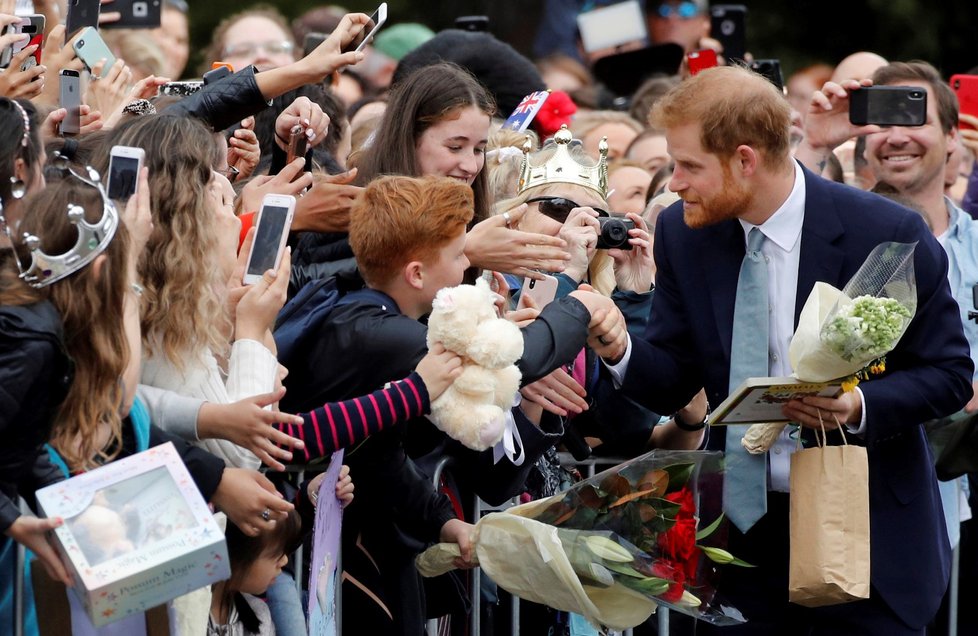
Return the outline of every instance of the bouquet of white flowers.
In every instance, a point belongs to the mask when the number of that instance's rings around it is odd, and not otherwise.
[[[916,243],[908,244],[891,242],[877,245],[842,291],[826,283],[816,282],[801,313],[798,327],[789,345],[789,357],[794,376],[805,382],[823,382],[842,379],[843,388],[850,391],[861,377],[865,378],[869,372],[880,372],[885,369],[884,356],[895,348],[916,312],[917,298],[913,259]],[[752,453],[767,452],[783,428],[784,424],[757,424],[748,429],[742,443]]]

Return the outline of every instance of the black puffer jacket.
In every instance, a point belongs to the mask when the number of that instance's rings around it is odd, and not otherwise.
[[[42,446],[48,439],[53,421],[67,393],[73,378],[73,365],[64,348],[60,315],[48,300],[27,306],[0,306],[0,441],[0,531],[5,531],[20,514],[16,501],[18,491],[28,495],[44,484],[46,474],[57,475]],[[43,470],[46,464],[51,470]]]
[[[206,85],[199,91],[171,105],[163,111],[165,115],[190,116],[203,120],[216,131],[221,131],[237,124],[245,118],[260,112],[270,105],[261,93],[255,79],[256,70],[252,65],[238,72]]]

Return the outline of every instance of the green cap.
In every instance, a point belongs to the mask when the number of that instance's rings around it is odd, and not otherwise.
[[[419,23],[402,23],[381,30],[375,38],[372,46],[388,57],[398,61],[416,48],[430,39],[435,35],[431,29]]]

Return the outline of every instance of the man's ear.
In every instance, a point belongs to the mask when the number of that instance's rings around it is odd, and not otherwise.
[[[959,142],[958,128],[953,126],[946,136],[947,140],[947,153],[945,163],[949,162],[951,157],[956,150]]]
[[[751,147],[743,143],[735,149],[734,154],[735,169],[738,169],[740,174],[745,177],[749,177],[753,175],[757,168],[759,162],[759,158],[756,151]]]
[[[420,290],[423,289],[424,281],[423,282],[424,270],[424,266],[422,262],[418,261],[412,261],[403,267],[402,273],[405,281],[412,289]]]

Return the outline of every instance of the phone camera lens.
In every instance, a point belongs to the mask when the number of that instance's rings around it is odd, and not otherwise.
[[[537,281],[535,280],[537,279],[531,279],[529,283],[529,289],[534,289]]]
[[[954,85],[955,90],[960,88],[960,80],[955,80]]]
[[[85,45],[85,41],[86,40],[83,39],[79,40],[78,45],[79,47],[83,47]]]

